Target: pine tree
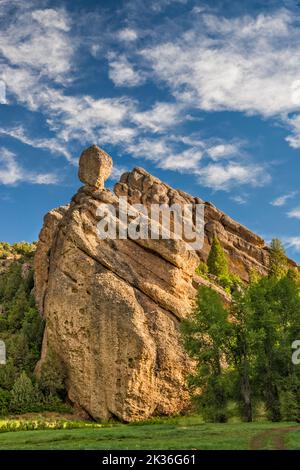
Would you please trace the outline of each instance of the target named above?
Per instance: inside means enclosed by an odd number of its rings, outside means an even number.
[[[229,276],[228,262],[227,257],[217,237],[214,237],[211,248],[208,258],[207,262],[209,273],[214,275],[218,277],[218,278],[223,277]]]
[[[35,403],[35,391],[32,383],[30,379],[25,372],[22,372],[18,379],[16,381],[13,387],[11,392],[10,407],[11,411],[21,413],[25,412],[30,411],[32,407]]]
[[[288,264],[286,255],[285,250],[282,243],[279,239],[274,238],[271,242],[270,247],[270,264],[269,275],[279,279],[287,274],[288,268]]]

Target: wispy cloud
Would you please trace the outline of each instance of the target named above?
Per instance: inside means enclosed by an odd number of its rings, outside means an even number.
[[[288,237],[284,237],[283,240],[284,245],[288,248],[290,248],[298,252],[300,252],[300,237],[296,236],[292,236]]]
[[[109,77],[113,82],[116,86],[120,86],[133,87],[142,84],[144,81],[144,77],[143,72],[136,71],[130,63],[125,55],[117,55],[112,53],[108,55],[109,67]]]
[[[0,135],[5,135],[16,139],[25,144],[35,148],[48,149],[52,153],[57,155],[61,155],[66,156],[67,160],[72,161],[72,158],[70,153],[66,147],[66,145],[55,138],[50,139],[48,138],[41,138],[31,137],[27,135],[25,130],[23,126],[20,125],[15,127],[9,128],[0,128]]]
[[[240,205],[246,204],[248,200],[247,196],[243,195],[237,195],[235,196],[231,196],[231,200],[235,202]]]
[[[154,25],[154,31],[143,31],[126,21],[126,27],[116,30],[114,37],[106,31],[91,38],[87,50],[95,49],[93,55],[101,64],[113,84],[114,97],[72,92],[79,52],[80,34],[74,40],[73,29],[76,25],[75,19],[63,8],[37,8],[29,2],[24,6],[16,4],[19,12],[10,22],[1,24],[0,51],[3,57],[2,77],[8,85],[8,102],[21,104],[30,110],[42,113],[53,138],[36,138],[30,131],[19,126],[3,127],[0,132],[29,145],[63,155],[71,164],[75,161],[71,151],[73,143],[84,145],[92,143],[118,145],[126,155],[150,160],[161,169],[192,173],[199,183],[215,190],[228,190],[237,185],[261,186],[267,184],[271,178],[265,165],[241,150],[243,145],[235,139],[205,138],[183,133],[182,128],[196,110],[211,111],[235,110],[248,114],[259,114],[265,117],[276,117],[295,129],[295,136],[290,138],[297,139],[296,115],[288,121],[287,113],[300,111],[300,92],[298,98],[298,87],[300,72],[300,45],[300,33],[291,14],[286,10],[279,10],[271,15],[247,16],[229,19],[206,13],[203,8],[185,17],[186,21],[174,29]],[[129,96],[133,88],[152,80],[152,85],[166,86],[171,94],[164,92],[165,99],[155,99],[142,103],[135,94]],[[172,0],[151,3],[152,12],[171,5]],[[177,4],[184,4],[186,0],[177,0]],[[138,40],[142,36],[142,50]]]
[[[161,169],[177,171],[184,173],[192,173],[201,185],[216,190],[223,190],[227,191],[233,187],[244,185],[249,185],[255,187],[263,186],[271,181],[271,177],[264,165],[256,164],[248,160],[250,156],[244,155],[238,150],[239,148],[235,143],[222,143],[218,140],[213,144],[211,139],[207,141],[201,140],[187,139],[184,137],[169,135],[149,139],[145,137],[140,139],[136,142],[125,146],[125,150],[134,157],[141,157],[152,161]],[[232,157],[221,162],[215,162],[216,156],[220,157],[228,154],[226,148]],[[178,150],[177,146],[179,142],[183,142],[189,147],[183,150]],[[211,149],[219,149],[215,152]]]
[[[293,191],[278,197],[273,200],[270,204],[274,206],[280,207],[285,205],[286,204],[288,200],[292,199],[297,195],[297,191]]]
[[[182,108],[181,106],[175,103],[157,102],[150,110],[144,111],[135,112],[132,117],[133,121],[139,126],[150,130],[153,132],[161,132],[175,125],[179,122]]]
[[[12,152],[5,148],[0,148],[0,184],[7,185],[15,185],[19,183],[24,182],[36,184],[43,184],[47,185],[51,184],[55,184],[58,182],[58,178],[55,174],[51,173],[39,173],[26,171],[17,161],[16,155]]]
[[[0,53],[7,60],[8,64],[6,68],[13,67],[16,73],[22,70],[31,72],[29,74],[36,74],[36,79],[40,81],[46,77],[56,82],[63,83],[66,79],[66,75],[71,71],[72,57],[74,50],[74,46],[70,36],[67,34],[69,30],[69,19],[63,9],[56,10],[52,9],[28,11],[19,5],[19,15],[15,17],[15,21],[9,22],[1,25],[0,40]],[[8,85],[12,83],[7,81]]]
[[[295,218],[300,220],[300,207],[296,207],[298,208],[295,208],[289,211],[287,214],[289,218]]]
[[[167,36],[155,44],[144,48],[141,52],[144,61],[148,63],[157,79],[167,84],[176,99],[192,107],[197,107],[206,111],[219,111],[228,110],[282,119],[293,128],[293,135],[289,139],[290,144],[294,146],[300,145],[298,136],[300,128],[298,115],[290,120],[286,118],[286,113],[300,111],[300,61],[295,59],[300,57],[300,30],[298,26],[298,20],[293,13],[284,8],[270,14],[261,14],[255,17],[247,16],[232,18],[227,18],[205,13],[198,15],[196,20],[175,39],[170,40]]]

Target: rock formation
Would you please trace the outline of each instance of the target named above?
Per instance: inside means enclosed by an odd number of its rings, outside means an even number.
[[[218,237],[228,255],[229,259],[230,270],[241,277],[244,281],[249,281],[249,274],[253,269],[262,274],[267,274],[269,258],[268,250],[263,239],[256,235],[248,229],[235,221],[219,210],[212,203],[202,201],[200,198],[192,196],[182,191],[174,189],[159,180],[140,168],[136,168],[131,172],[122,175],[120,182],[116,184],[115,189],[116,196],[127,196],[128,200],[131,204],[140,203],[146,204],[150,203],[183,204],[195,204],[204,203],[205,207],[205,235],[204,246],[197,254],[201,260],[206,261],[209,253],[212,240],[214,236]]]
[[[145,419],[156,414],[170,414],[182,412],[189,404],[189,395],[185,385],[186,375],[192,366],[182,347],[179,329],[180,322],[192,310],[197,285],[208,283],[194,274],[199,261],[207,257],[212,238],[216,233],[228,254],[232,270],[247,280],[250,271],[254,266],[260,273],[267,273],[268,251],[262,239],[228,217],[209,203],[205,203],[205,240],[203,249],[198,252],[188,251],[180,240],[136,240],[100,239],[97,233],[99,208],[108,203],[117,207],[120,196],[127,196],[130,203],[197,204],[200,199],[170,187],[138,167],[123,175],[115,187],[115,193],[103,188],[112,168],[111,157],[93,145],[80,156],[79,176],[84,185],[73,198],[70,204],[53,210],[46,216],[35,256],[35,289],[37,304],[46,321],[41,364],[50,348],[63,358],[68,372],[67,390],[70,401],[94,418],[106,419],[113,417],[126,421]],[[219,289],[226,301],[230,299]]]

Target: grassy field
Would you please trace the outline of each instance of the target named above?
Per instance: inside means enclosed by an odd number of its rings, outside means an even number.
[[[59,420],[32,420],[23,421],[22,425],[10,427],[15,431],[6,432],[8,421],[0,421],[0,450],[30,450],[53,449],[63,450],[76,449],[82,450],[95,449],[128,449],[132,450],[137,449],[184,449],[221,450],[234,449],[300,449],[300,426],[295,423],[272,423],[268,422],[225,424],[204,424],[199,417],[181,417],[150,423],[140,423],[127,425],[115,424],[94,425],[83,422],[74,422]],[[39,428],[36,430],[20,430],[25,424],[28,429]],[[74,429],[65,429],[70,425]]]

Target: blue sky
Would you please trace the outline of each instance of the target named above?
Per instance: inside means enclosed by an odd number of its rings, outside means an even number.
[[[77,176],[78,157],[84,148],[96,142],[114,158],[114,172],[108,184],[111,188],[122,172],[139,165],[170,184],[210,201],[231,216],[268,240],[277,236],[283,240],[290,256],[300,262],[300,187],[300,3],[292,1],[230,1],[156,0],[98,1],[86,0],[58,1],[28,1],[0,0],[0,202],[2,221],[0,229],[0,241],[37,240],[44,214],[52,208],[67,203],[80,185]]]

